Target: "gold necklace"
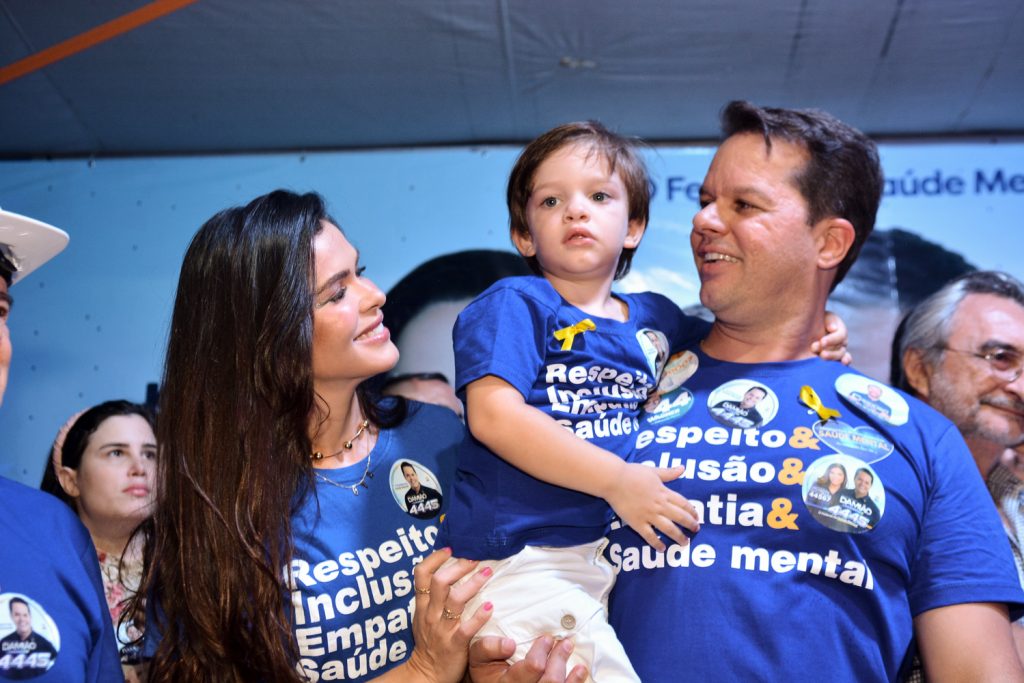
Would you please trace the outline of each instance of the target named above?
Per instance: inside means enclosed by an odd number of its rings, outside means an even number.
[[[333,458],[340,454],[346,450],[351,450],[355,441],[364,433],[369,424],[368,419],[364,419],[354,435],[351,439],[343,443],[343,448],[329,455],[325,455],[320,451],[315,451],[309,455],[311,460],[318,461],[327,458]]]

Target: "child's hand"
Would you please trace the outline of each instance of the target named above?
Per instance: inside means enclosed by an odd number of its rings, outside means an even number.
[[[661,469],[634,463],[624,463],[621,476],[617,481],[614,490],[604,497],[622,521],[635,530],[646,542],[659,551],[664,551],[666,546],[657,535],[659,531],[680,545],[686,545],[689,541],[680,526],[695,532],[699,530],[696,509],[681,495],[665,487],[664,482],[677,478],[683,473],[683,467]]]
[[[837,315],[830,311],[825,311],[825,325],[827,333],[819,340],[812,343],[811,350],[825,360],[838,361],[845,365],[851,365],[852,357],[847,348],[848,338],[848,330],[843,320]]]

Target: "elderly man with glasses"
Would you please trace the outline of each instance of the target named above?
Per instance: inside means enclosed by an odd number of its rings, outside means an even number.
[[[1001,514],[1017,564],[1018,573],[1024,586],[1024,483],[999,462],[1009,450],[1024,441],[1024,284],[1006,273],[979,270],[957,278],[917,306],[905,320],[898,335],[898,352],[903,375],[893,379],[904,389],[913,393],[950,419],[959,428]],[[1024,619],[1014,629],[1018,650],[1024,657]]]

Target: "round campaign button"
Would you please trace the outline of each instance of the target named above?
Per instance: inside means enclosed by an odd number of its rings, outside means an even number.
[[[29,680],[41,676],[53,666],[61,647],[60,635],[55,622],[40,603],[29,596],[17,593],[1,593],[0,598],[0,679]]]
[[[832,530],[847,533],[864,533],[876,528],[883,516],[885,508],[885,489],[877,473],[870,465],[855,457],[839,454],[820,457],[807,468],[802,488],[802,497],[808,511],[817,522]]]
[[[654,425],[674,420],[686,414],[694,404],[693,393],[684,387],[680,387],[665,394],[655,393],[644,404],[641,419],[645,424]]]
[[[707,405],[710,415],[721,424],[729,428],[748,429],[762,427],[770,422],[778,412],[779,402],[774,392],[764,384],[744,379],[736,379],[722,384],[710,393]]]
[[[443,501],[441,485],[435,473],[419,462],[414,460],[405,459],[396,462],[391,468],[389,475],[390,487],[396,502],[403,511],[418,519],[431,519],[438,516],[441,510]]]
[[[682,386],[698,370],[699,358],[692,351],[683,351],[670,357],[661,374],[656,393],[661,394],[667,394]]]
[[[642,329],[635,333],[646,358],[653,377],[658,378],[665,365],[669,352],[669,343],[665,334],[658,330],[650,329]]]
[[[854,373],[845,373],[836,379],[835,388],[844,400],[866,415],[895,426],[903,425],[907,422],[909,415],[909,407],[905,399],[891,388],[870,378]]]

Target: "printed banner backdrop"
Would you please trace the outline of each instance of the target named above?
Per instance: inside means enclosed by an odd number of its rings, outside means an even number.
[[[437,255],[470,249],[509,249],[503,185],[519,148],[485,147],[363,152],[134,159],[0,162],[0,207],[63,227],[72,236],[69,249],[11,290],[16,302],[11,319],[14,359],[7,394],[0,412],[0,474],[37,486],[51,442],[60,425],[75,411],[113,397],[143,401],[147,383],[159,381],[171,306],[182,256],[197,228],[215,212],[279,187],[324,194],[332,213],[361,252],[368,273],[385,291],[420,263]],[[858,366],[883,380],[887,377],[888,345],[902,299],[891,243],[898,238],[953,252],[978,268],[1002,269],[1023,277],[1024,141],[995,142],[886,144],[880,147],[888,181],[877,225],[888,247],[878,249],[879,260],[865,265],[888,284],[866,299],[860,288],[833,306],[851,325],[851,345]],[[712,155],[713,147],[653,147],[647,153],[656,190],[647,234],[622,289],[661,291],[683,306],[697,302],[698,283],[687,242],[699,186]],[[931,273],[932,250],[903,249],[924,260],[912,272]]]

